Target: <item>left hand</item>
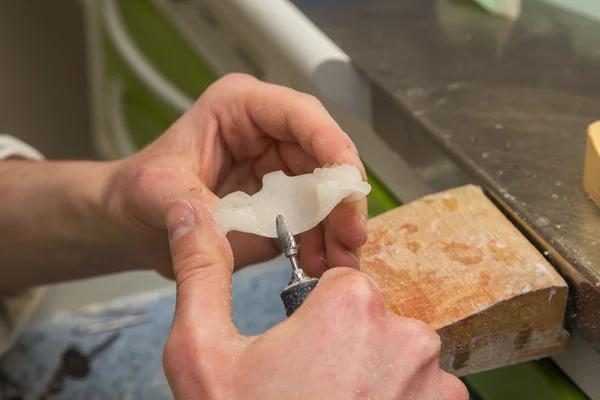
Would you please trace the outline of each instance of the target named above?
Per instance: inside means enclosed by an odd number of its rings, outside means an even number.
[[[137,154],[116,163],[108,183],[104,198],[109,220],[119,228],[113,229],[119,253],[114,259],[130,263],[135,268],[155,268],[163,275],[173,277],[164,216],[167,205],[172,199],[185,196],[196,198],[213,209],[220,197],[238,190],[251,194],[260,190],[262,177],[271,171],[282,170],[289,175],[306,174],[325,164],[345,163],[356,166],[366,180],[366,174],[355,146],[315,97],[287,88],[262,82],[249,76],[236,74],[222,78],[207,89],[189,110],[152,144]],[[355,268],[359,267],[359,249],[366,241],[367,200],[363,199],[353,203],[340,203],[321,224],[300,236],[302,264],[309,274],[319,277],[327,268],[341,265]],[[234,255],[236,268],[271,258],[278,254],[278,246],[274,240],[232,231],[228,236]]]

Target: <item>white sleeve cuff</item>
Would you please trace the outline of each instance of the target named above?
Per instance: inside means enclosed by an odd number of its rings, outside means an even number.
[[[38,151],[29,145],[11,136],[3,134],[0,134],[0,160],[7,159],[13,157],[17,157],[24,158],[29,160],[33,160],[40,161],[45,159],[43,155]]]

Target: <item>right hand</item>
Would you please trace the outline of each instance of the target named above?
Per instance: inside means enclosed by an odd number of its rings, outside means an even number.
[[[171,239],[170,246],[177,286],[177,302],[172,328],[164,350],[164,368],[175,399],[411,399],[468,400],[468,394],[465,387],[457,378],[442,371],[439,366],[440,339],[437,334],[423,323],[394,315],[386,309],[378,285],[363,273],[347,268],[335,268],[326,272],[305,302],[291,317],[259,336],[247,337],[240,335],[232,321],[231,285],[233,257],[228,241],[218,230],[207,208],[200,202],[190,198],[171,202],[167,211],[166,221]]]

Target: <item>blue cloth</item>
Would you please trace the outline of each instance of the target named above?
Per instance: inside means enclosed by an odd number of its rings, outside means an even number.
[[[122,399],[164,400],[172,398],[162,367],[162,352],[171,325],[175,303],[175,292],[164,292],[141,299],[116,301],[106,305],[107,308],[134,305],[146,305],[151,322],[121,330],[121,335],[106,352],[101,353],[92,361],[90,375],[82,380],[69,379],[65,381],[63,391],[54,397],[58,400],[63,399],[115,400]],[[2,370],[27,387],[26,399],[38,399],[59,362],[62,353],[69,345],[76,344],[84,353],[108,337],[111,333],[83,336],[74,335],[72,331],[74,327],[99,321],[103,319],[70,315],[52,319],[30,326],[24,331],[16,345],[2,360]],[[258,335],[285,319],[285,311],[279,295],[291,277],[291,268],[286,258],[279,258],[272,262],[247,268],[235,274],[233,280],[233,300],[234,322],[243,335]]]

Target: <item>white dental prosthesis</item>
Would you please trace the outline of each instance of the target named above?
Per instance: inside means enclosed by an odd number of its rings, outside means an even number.
[[[317,168],[311,173],[290,177],[279,171],[266,174],[263,178],[263,188],[252,196],[240,191],[229,194],[220,200],[213,215],[222,232],[239,231],[271,238],[277,237],[276,228],[276,216],[283,215],[293,233],[299,234],[307,231],[316,226],[327,217],[334,207],[342,201],[351,202],[361,199],[370,192],[371,186],[363,180],[357,167],[343,164],[330,167]]]

